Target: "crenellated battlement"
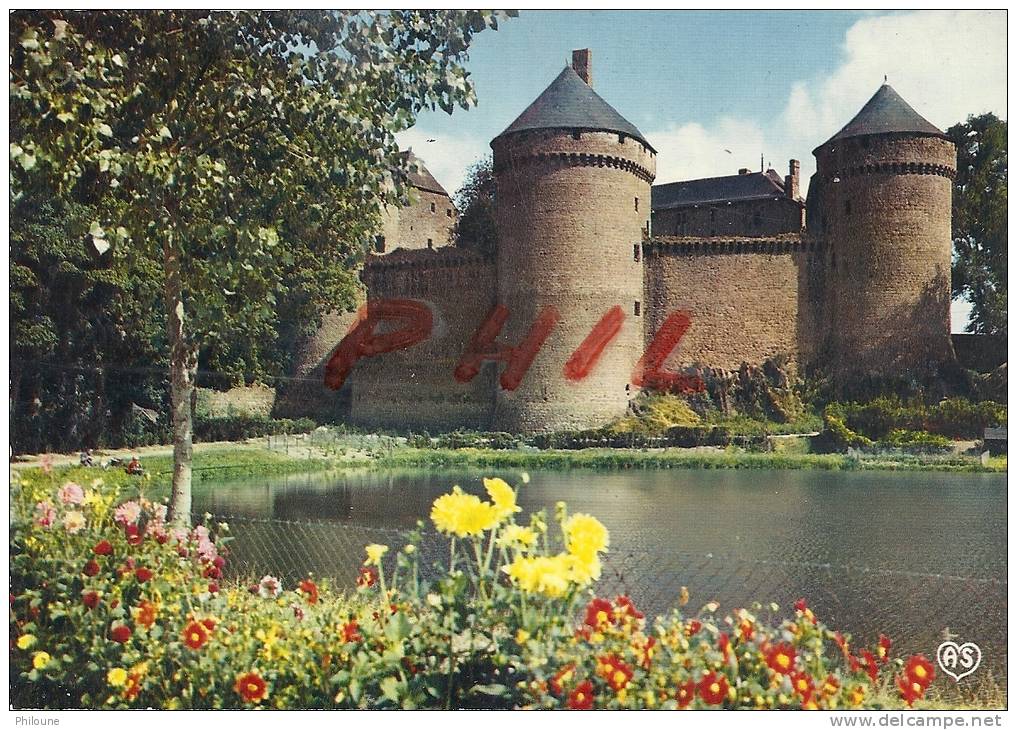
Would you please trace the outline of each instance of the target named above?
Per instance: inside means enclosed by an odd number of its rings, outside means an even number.
[[[629,172],[645,182],[652,183],[655,177],[652,171],[632,160],[612,155],[569,152],[535,152],[531,154],[515,154],[509,160],[499,159],[494,169],[496,174],[511,169],[523,168],[528,165],[548,165],[560,168],[585,166],[587,167],[614,168]]]
[[[649,239],[643,243],[643,252],[647,256],[666,254],[708,255],[718,254],[775,254],[812,251],[819,247],[818,240],[808,235],[796,234],[783,234],[764,237],[741,237],[719,236],[713,237],[691,236],[662,236]]]

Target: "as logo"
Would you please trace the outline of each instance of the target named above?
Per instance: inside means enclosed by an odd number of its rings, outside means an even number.
[[[973,673],[979,666],[982,656],[980,648],[970,641],[960,645],[952,641],[946,641],[939,645],[937,652],[937,661],[942,670],[957,681]]]

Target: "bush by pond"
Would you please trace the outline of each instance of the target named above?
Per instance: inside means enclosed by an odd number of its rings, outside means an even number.
[[[306,433],[311,431],[318,425],[310,418],[290,419],[275,419],[264,416],[243,414],[227,416],[196,418],[194,425],[194,436],[196,441],[208,442],[213,441],[240,441],[261,436]]]
[[[523,707],[528,708],[838,708],[900,706],[922,700],[935,675],[925,657],[895,658],[886,636],[868,649],[827,628],[801,600],[791,616],[781,619],[777,606],[754,606],[721,617],[715,604],[684,614],[689,595],[683,590],[672,613],[648,621],[628,597],[600,598],[594,592],[611,536],[597,518],[558,506],[552,519],[542,512],[517,522],[516,491],[499,479],[485,480],[489,501],[454,490],[434,501],[430,516],[435,528],[448,537],[447,559],[432,582],[423,580],[416,533],[402,546],[368,545],[357,586],[341,592],[309,577],[290,587],[269,575],[249,586],[222,582],[229,546],[228,525],[182,528],[166,523],[165,508],[142,497],[122,502],[116,485],[97,479],[84,486],[36,470],[13,481],[11,520],[11,696],[14,707],[307,708]]]

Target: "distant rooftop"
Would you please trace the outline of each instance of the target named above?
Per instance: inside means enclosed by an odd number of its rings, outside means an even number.
[[[624,134],[643,143],[655,151],[639,130],[622,116],[593,90],[576,72],[572,67],[566,67],[536,99],[498,137],[521,131],[543,129],[565,129],[614,132]]]
[[[651,208],[656,210],[730,201],[765,199],[784,196],[784,181],[775,170],[769,169],[765,173],[759,172],[683,181],[654,185],[651,190]]]
[[[408,159],[408,164],[410,168],[409,177],[410,184],[419,189],[435,193],[449,197],[449,194],[427,169],[422,160],[410,150],[403,153]]]
[[[888,84],[883,84],[851,121],[829,140],[825,144],[836,140],[860,136],[891,133],[911,133],[944,137],[944,133],[920,115]]]

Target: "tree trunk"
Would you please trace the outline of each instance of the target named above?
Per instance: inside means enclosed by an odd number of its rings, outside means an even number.
[[[167,331],[170,350],[170,377],[171,417],[173,440],[173,470],[171,498],[169,508],[169,519],[178,524],[189,525],[191,516],[192,438],[192,397],[197,366],[197,352],[185,335],[184,309],[179,254],[168,242],[163,248],[165,281],[164,291],[167,314]]]

